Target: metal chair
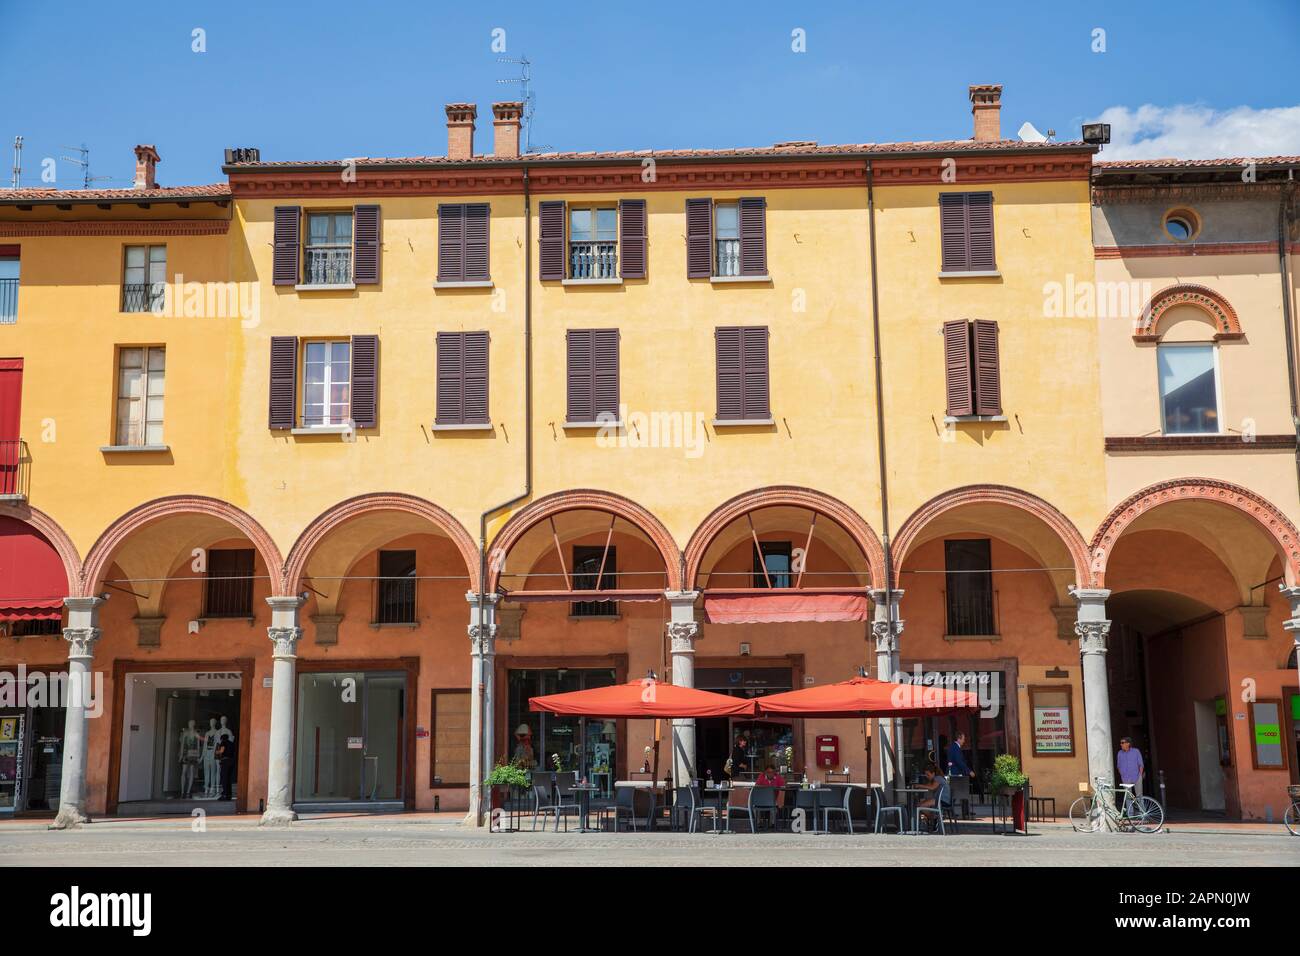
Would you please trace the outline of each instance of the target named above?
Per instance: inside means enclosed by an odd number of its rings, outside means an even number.
[[[674,792],[673,819],[677,820],[679,814],[684,814],[687,819],[687,832],[695,833],[698,821],[702,817],[712,818],[716,830],[719,813],[718,808],[711,806],[702,806],[698,791],[693,787],[677,787]]]
[[[537,774],[533,774],[532,792],[534,800],[532,830],[535,831],[538,817],[550,814],[556,814],[558,828],[558,805],[552,800],[551,784],[549,779],[541,778]],[[546,825],[543,821],[543,831]]]
[[[633,831],[637,831],[637,798],[640,788],[623,786],[615,788],[615,796],[613,802],[598,808],[598,821],[602,822],[612,814],[613,820],[613,831],[618,832],[619,821],[624,815],[628,818]],[[653,817],[653,809],[646,816],[647,829]],[[653,808],[653,794],[651,795],[652,807]]]
[[[848,786],[834,786],[829,788],[827,794],[819,796],[819,808],[822,810],[825,830],[830,831],[830,818],[832,814],[842,814],[850,835],[854,834],[850,804],[853,788]]]
[[[954,808],[961,807],[961,819],[970,820],[972,816],[971,807],[971,778],[966,775],[957,775],[949,776],[950,799]]]
[[[731,794],[726,811],[727,828],[730,830],[731,817],[736,814],[744,814],[750,823],[751,833],[756,833],[756,817],[770,815],[775,829],[777,813],[776,791],[773,787],[756,786],[747,788],[739,788]]]
[[[809,788],[796,791],[795,798],[795,811],[803,811],[806,820],[810,814],[812,819],[811,828],[806,828],[805,832],[816,834],[826,832],[817,825],[823,808],[820,788]]]
[[[916,812],[917,824],[917,830],[921,820],[927,815],[934,815],[937,821],[938,831],[941,835],[946,835],[945,822],[945,815],[952,819],[955,827],[956,823],[952,813],[951,797],[948,778],[943,777],[936,799],[936,805],[932,807],[918,807]]]
[[[874,829],[877,833],[881,832],[881,816],[892,814],[896,815],[898,833],[903,833],[903,818],[904,812],[901,806],[886,804],[883,788],[877,784],[871,787],[873,801],[875,805],[875,814]]]

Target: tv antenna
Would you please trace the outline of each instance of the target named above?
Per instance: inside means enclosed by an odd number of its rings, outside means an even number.
[[[535,109],[535,96],[532,88],[531,61],[524,55],[518,58],[508,57],[498,57],[497,62],[520,65],[520,73],[518,77],[506,78],[496,80],[501,84],[517,84],[520,88],[520,99],[523,105],[522,112],[524,139],[523,154],[532,153],[531,136],[532,119]],[[539,152],[553,148],[547,144],[536,147]]]
[[[60,148],[76,151],[81,157],[62,156],[61,159],[81,167],[83,171],[83,189],[90,189],[93,182],[113,180],[108,176],[92,176],[89,157],[89,147],[84,144],[78,147],[64,146]]]
[[[21,177],[23,137],[19,135],[14,140],[11,188],[15,190],[19,189],[21,184]]]

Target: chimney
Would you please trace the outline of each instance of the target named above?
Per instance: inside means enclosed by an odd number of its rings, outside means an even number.
[[[137,145],[134,149],[136,160],[134,183],[134,190],[151,190],[157,188],[156,177],[156,164],[161,161],[154,145]]]
[[[999,83],[989,85],[970,85],[969,90],[969,97],[972,104],[972,112],[974,120],[974,140],[978,142],[991,142],[1001,140],[1000,125],[1000,104],[1002,87]]]
[[[446,105],[448,137],[448,158],[452,160],[468,160],[474,156],[474,147],[473,143],[477,110],[474,103],[454,103]]]
[[[520,134],[523,102],[499,102],[493,104],[494,130],[494,156],[499,159],[517,159],[520,155]]]

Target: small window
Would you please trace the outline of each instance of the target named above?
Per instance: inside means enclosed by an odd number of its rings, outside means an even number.
[[[123,347],[118,350],[118,379],[116,425],[114,443],[119,446],[158,446],[163,444],[163,418],[165,371],[165,349],[161,347]]]
[[[618,277],[617,249],[618,211],[615,207],[571,207],[569,211],[569,248],[568,263],[569,277],[576,279],[612,279]]]
[[[617,547],[609,546],[607,554],[605,546],[575,546],[573,550],[573,586],[575,590],[586,591],[615,589],[617,585]],[[614,617],[618,612],[616,601],[571,601],[571,615],[575,617]]]
[[[951,636],[991,636],[997,634],[991,567],[991,543],[989,539],[945,540],[945,568],[947,623],[947,634]]]
[[[308,213],[304,265],[304,285],[345,285],[352,282],[353,216],[351,212]]]
[[[741,250],[739,202],[719,202],[714,204],[714,275],[720,277],[739,276],[741,272]]]
[[[792,542],[761,542],[753,552],[753,588],[790,588],[792,584]]]
[[[379,572],[376,590],[375,622],[381,624],[416,624],[416,552],[412,550],[389,550],[379,552]]]
[[[50,636],[62,634],[62,621],[59,617],[50,619],[24,620],[12,620],[11,625],[11,631],[10,636],[16,637]]]
[[[254,555],[253,549],[210,549],[207,553],[207,569],[204,618],[233,617],[253,617],[253,593]]]
[[[1163,434],[1217,434],[1221,431],[1217,394],[1217,367],[1215,346],[1207,344],[1172,344],[1159,346],[1157,351]]]
[[[1172,210],[1167,213],[1164,219],[1164,228],[1168,236],[1178,242],[1185,242],[1193,240],[1200,231],[1200,224],[1199,217],[1190,209],[1183,208]]]
[[[304,348],[302,425],[306,427],[346,424],[350,417],[351,401],[351,358],[349,341],[307,341]]]
[[[939,194],[941,274],[950,275],[965,273],[991,273],[997,270],[995,251],[993,221],[993,196],[991,192],[960,192]]]
[[[165,301],[166,267],[166,246],[126,246],[125,251],[121,312],[131,313],[161,311]]]
[[[9,255],[0,249],[0,325],[15,323],[17,318],[17,308],[20,272],[20,258],[16,255]]]

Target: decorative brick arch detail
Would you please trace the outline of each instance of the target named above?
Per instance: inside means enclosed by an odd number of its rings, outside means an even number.
[[[732,522],[756,510],[773,507],[794,507],[807,509],[831,519],[851,537],[867,561],[873,589],[884,588],[884,549],[875,531],[853,508],[836,498],[809,488],[794,486],[771,486],[746,492],[729,499],[708,515],[692,535],[685,551],[685,582],[694,589],[702,561],[714,539]]]
[[[205,496],[179,495],[156,499],[140,505],[121,516],[104,531],[89,551],[83,566],[80,590],[81,595],[90,596],[116,551],[131,535],[156,521],[170,517],[189,514],[207,515],[223,520],[250,540],[266,565],[273,586],[281,585],[283,561],[278,547],[262,525],[241,509],[222,500]]]
[[[330,533],[349,521],[366,514],[391,511],[402,512],[427,520],[446,534],[465,561],[471,591],[478,589],[479,551],[473,540],[462,524],[448,511],[420,497],[398,493],[376,493],[357,496],[340,502],[318,515],[302,532],[293,545],[285,562],[283,594],[298,594],[308,561],[315,549]]]
[[[1157,342],[1160,337],[1158,330],[1160,320],[1170,309],[1183,305],[1195,306],[1210,316],[1217,332],[1213,338],[1217,341],[1243,338],[1244,334],[1235,310],[1222,294],[1205,286],[1193,284],[1178,284],[1162,290],[1154,295],[1143,310],[1133,336],[1135,341]]]
[[[82,561],[70,537],[56,521],[43,512],[24,504],[0,504],[0,515],[16,519],[30,526],[46,538],[60,558],[64,567],[68,596],[77,596],[81,593],[80,586],[82,571]]]
[[[1216,502],[1235,509],[1255,520],[1258,525],[1275,543],[1283,560],[1284,574],[1289,585],[1300,583],[1300,533],[1281,511],[1261,496],[1230,482],[1200,478],[1187,478],[1162,482],[1143,489],[1130,496],[1114,508],[1098,529],[1091,542],[1091,566],[1096,586],[1103,587],[1108,560],[1122,534],[1141,515],[1154,508],[1179,500],[1200,500]]]
[[[555,493],[536,500],[509,519],[493,540],[488,554],[508,556],[511,550],[528,531],[540,522],[563,512],[593,510],[621,517],[638,528],[650,538],[664,561],[667,575],[667,590],[682,590],[681,552],[673,536],[655,515],[634,501],[613,493],[588,488]],[[493,591],[497,588],[505,560],[490,560],[486,591]]]
[[[1050,528],[1065,546],[1074,565],[1077,586],[1089,587],[1092,579],[1087,543],[1073,522],[1055,507],[1036,495],[1008,486],[983,484],[960,487],[935,496],[917,509],[901,526],[891,545],[896,586],[900,580],[901,567],[912,545],[926,525],[947,511],[963,506],[975,504],[999,504],[1019,509],[1037,518]]]

